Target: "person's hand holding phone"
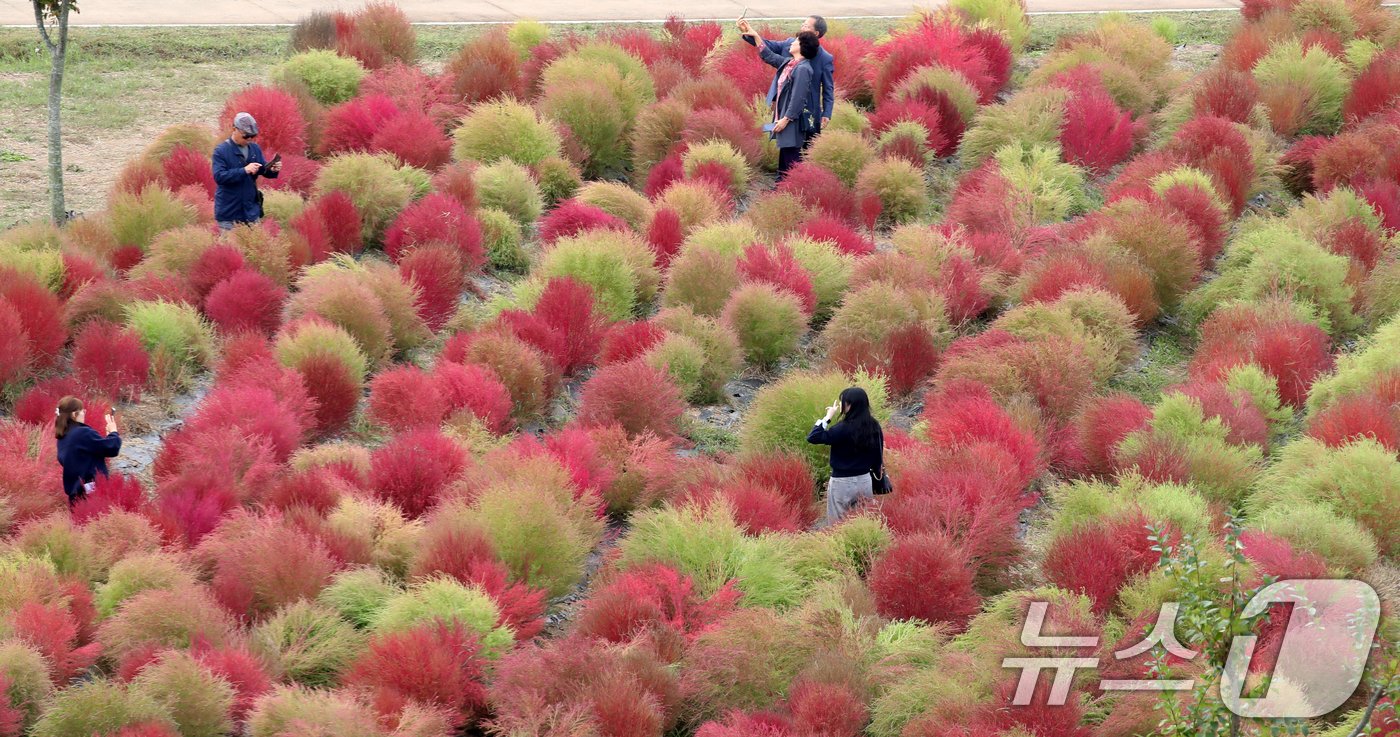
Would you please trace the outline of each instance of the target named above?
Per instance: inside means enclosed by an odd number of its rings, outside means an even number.
[[[109,433],[118,432],[118,428],[116,416],[114,413],[108,413],[105,417],[106,428]]]
[[[279,173],[282,167],[281,154],[279,153],[271,161],[268,166],[269,171],[275,173]]]
[[[841,404],[839,396],[827,410],[825,418],[828,422],[834,418],[841,411]]]

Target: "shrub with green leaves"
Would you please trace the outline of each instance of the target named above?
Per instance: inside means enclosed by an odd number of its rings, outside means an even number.
[[[129,307],[127,325],[139,335],[145,348],[152,358],[152,372],[165,371],[163,378],[167,386],[177,386],[208,365],[214,342],[213,331],[196,310],[190,305],[165,302],[139,302]]]
[[[801,338],[806,332],[807,317],[798,298],[786,291],[781,291],[768,284],[751,283],[741,287],[732,294],[723,311],[722,321],[738,338],[748,361],[760,367],[772,368],[782,359],[796,352]]]
[[[652,217],[653,211],[652,205],[643,195],[621,183],[600,181],[586,183],[577,193],[576,198],[586,204],[592,205],[627,222],[633,231],[640,234],[645,233]]]
[[[34,726],[32,733],[33,737],[87,737],[119,733],[124,727],[148,723],[175,728],[168,711],[151,697],[124,684],[103,678],[78,684],[61,691],[46,705],[44,714]]]
[[[333,611],[322,606],[305,601],[299,601],[285,607],[270,618],[254,627],[249,636],[251,646],[279,673],[288,680],[310,687],[333,687],[338,684],[342,672],[361,652],[365,644],[364,635]]]
[[[504,654],[514,644],[514,634],[508,626],[496,626],[501,614],[493,599],[479,588],[465,585],[450,577],[438,576],[414,583],[405,591],[399,593],[387,601],[375,614],[370,625],[375,634],[398,632],[437,620],[447,623],[455,622],[478,636],[484,658],[495,659]]]
[[[586,560],[602,532],[602,524],[588,499],[575,499],[563,477],[517,472],[509,474],[482,490],[471,506],[471,514],[487,531],[494,550],[513,575],[534,586],[548,590],[551,596],[560,596],[570,591],[582,576]]]
[[[1090,205],[1083,170],[1071,164],[1062,162],[1058,143],[1045,144],[1017,144],[1004,147],[995,152],[1001,178],[1014,190],[1015,207],[1020,220],[1028,225],[1060,222],[1088,210]]]
[[[1002,32],[1010,44],[1013,52],[1020,52],[1031,31],[1024,4],[1015,0],[952,0],[951,6],[965,13],[974,21],[983,21]]]
[[[874,149],[862,134],[837,129],[824,131],[812,141],[804,156],[804,160],[814,163],[830,171],[838,177],[846,188],[855,188],[860,173],[875,159]]]
[[[401,592],[400,588],[390,580],[382,570],[374,567],[362,567],[342,571],[335,576],[331,582],[317,597],[317,602],[334,610],[342,617],[361,628],[370,626],[379,612],[390,600]]]
[[[231,716],[235,695],[233,687],[225,680],[215,675],[202,665],[188,651],[166,650],[155,663],[144,667],[130,685],[133,693],[150,698],[166,709],[182,737],[219,737],[233,731],[234,725]]]
[[[1360,320],[1353,310],[1353,288],[1347,281],[1350,265],[1347,257],[1334,254],[1281,222],[1259,227],[1235,239],[1219,266],[1219,276],[1191,292],[1182,302],[1184,312],[1194,320],[1204,320],[1216,306],[1238,300],[1255,301],[1277,295],[1289,298],[1315,311],[1318,326],[1337,337],[1358,328]]]
[[[547,40],[550,35],[550,30],[547,25],[536,20],[521,18],[512,23],[507,32],[507,37],[519,51],[524,58],[534,47]]]
[[[19,727],[23,735],[37,721],[52,690],[47,662],[41,653],[28,644],[18,639],[0,640],[0,676],[8,680],[10,684],[6,693],[11,707],[19,710],[21,721]]]
[[[532,225],[543,211],[543,199],[538,186],[527,170],[512,161],[502,160],[487,166],[475,168],[473,175],[482,207],[498,209],[507,213],[522,227]]]
[[[470,160],[489,165],[505,158],[523,166],[534,166],[551,157],[558,158],[561,154],[561,143],[558,132],[552,124],[544,120],[530,107],[510,98],[476,104],[454,133],[453,157],[460,161]]]
[[[681,159],[687,177],[694,177],[702,164],[717,164],[723,167],[730,175],[729,189],[737,197],[742,196],[748,192],[751,173],[745,158],[727,142],[720,140],[711,140],[689,147]]]
[[[363,381],[367,374],[368,362],[358,343],[344,328],[326,321],[310,320],[300,322],[279,333],[273,347],[275,357],[284,366],[295,368],[301,366],[314,356],[330,355],[349,370],[351,377],[358,381]]]
[[[664,372],[674,382],[688,402],[703,403],[709,393],[709,388],[705,386],[706,353],[700,344],[690,337],[673,332],[646,353],[647,360],[655,368]]]
[[[643,62],[613,43],[602,41],[595,41],[581,46],[553,62],[545,69],[541,79],[542,87],[579,85],[600,82],[613,99],[629,132],[641,109],[656,100],[655,88],[650,74]]]
[[[737,336],[717,320],[706,316],[698,315],[687,306],[663,309],[653,318],[656,323],[666,329],[695,342],[701,348],[705,361],[701,368],[694,401],[706,404],[718,403],[723,400],[723,386],[737,373],[742,361],[742,352]]]
[[[287,190],[269,190],[264,192],[264,217],[274,220],[285,229],[291,219],[301,214],[305,208],[306,202],[298,192]]]
[[[862,199],[870,197],[878,198],[882,206],[880,219],[893,224],[901,224],[914,221],[927,214],[930,203],[927,190],[927,185],[923,171],[904,159],[891,157],[872,162],[861,170],[856,187],[856,195]]]
[[[347,101],[358,95],[361,81],[365,73],[363,68],[356,59],[339,55],[333,51],[321,49],[313,49],[293,56],[272,71],[273,81],[284,86],[304,85],[318,102],[328,106]]]
[[[378,155],[352,153],[335,156],[324,164],[317,179],[316,191],[319,196],[335,191],[345,192],[361,215],[363,238],[368,242],[378,242],[383,233],[412,200],[413,191],[398,170],[398,162],[390,155]]]
[[[807,443],[806,438],[814,423],[846,387],[857,386],[863,388],[869,396],[872,414],[883,424],[888,423],[891,413],[886,386],[882,379],[860,371],[849,377],[839,372],[817,373],[795,372],[759,391],[750,404],[749,412],[740,440],[741,451],[746,454],[762,454],[781,450],[794,453],[804,458],[819,483],[824,483],[830,476],[829,447]]]
[[[664,295],[664,303],[668,306],[686,306],[699,314],[715,317],[720,315],[731,294],[740,286],[737,255],[698,245],[685,246],[680,255],[672,261],[667,271],[667,280]]]
[[[1092,348],[1089,353],[1095,358],[1095,381],[1104,383],[1138,356],[1139,349],[1132,316],[1116,297],[1098,289],[1078,289],[1066,292],[1053,303],[1040,302],[1023,304],[1005,313],[994,322],[992,327],[1026,339],[1069,337]]]
[[[1354,395],[1373,391],[1377,380],[1392,372],[1400,371],[1400,325],[1400,317],[1392,317],[1363,341],[1357,349],[1339,356],[1335,373],[1318,378],[1309,389],[1307,407],[1309,414],[1317,414],[1341,400]]]
[[[144,252],[154,237],[165,231],[194,224],[197,218],[194,208],[159,186],[148,186],[138,194],[122,192],[116,194],[111,198],[108,208],[108,218],[114,238],[121,246],[137,246]]]
[[[987,158],[1006,146],[1036,143],[1049,143],[1057,141],[1069,96],[1068,90],[1055,87],[1024,88],[1004,103],[982,108],[964,135],[960,149],[960,155],[967,170],[975,169]]]
[[[1335,58],[1319,45],[1309,45],[1306,50],[1299,39],[1276,42],[1253,67],[1253,75],[1259,86],[1259,95],[1275,131],[1281,135],[1319,134],[1325,135],[1337,132],[1342,123],[1342,105],[1350,90],[1350,74],[1344,62]]]
[[[104,644],[104,656],[116,662],[134,650],[153,644],[162,647],[188,649],[199,637],[216,648],[227,642],[235,627],[227,612],[201,588],[168,589],[153,589],[134,595],[123,603],[114,616],[105,620],[99,630],[97,639]]]
[[[507,212],[493,208],[482,208],[475,213],[482,235],[482,242],[487,254],[488,261],[493,268],[500,271],[519,272],[528,271],[530,264],[530,257],[524,248],[521,227]]]
[[[571,277],[591,287],[599,309],[614,320],[626,320],[637,307],[650,301],[658,290],[660,277],[655,267],[653,254],[641,240],[629,232],[604,230],[593,230],[560,240],[541,257],[533,276],[543,282],[556,277]]]
[[[1165,447],[1174,449],[1184,463],[1186,476],[1211,500],[1232,506],[1242,500],[1257,477],[1264,456],[1263,448],[1256,444],[1234,444],[1229,439],[1231,429],[1218,417],[1206,417],[1199,401],[1180,393],[1167,394],[1154,408],[1149,430],[1140,430],[1129,435],[1119,444],[1116,453],[1127,464],[1141,457],[1150,463],[1158,449]]]
[[[108,573],[107,580],[98,587],[94,602],[99,613],[104,617],[111,617],[125,601],[142,592],[155,589],[170,590],[193,586],[195,582],[194,573],[179,559],[167,553],[155,552],[134,555],[117,562]]]
[[[1295,548],[1316,554],[1326,562],[1331,572],[1339,576],[1355,575],[1371,567],[1378,557],[1376,539],[1367,529],[1348,517],[1339,515],[1333,505],[1322,502],[1303,502],[1276,505],[1249,516],[1250,524],[1265,532],[1287,539]]]
[[[795,238],[785,242],[792,249],[796,260],[812,277],[813,291],[817,303],[813,319],[817,322],[827,319],[842,300],[848,286],[854,258],[840,252],[832,242]]]
[[[593,71],[595,76],[556,82],[545,86],[538,107],[546,117],[565,126],[584,153],[583,174],[595,179],[609,172],[625,169],[630,164],[631,150],[627,132],[632,119],[624,118],[624,111],[614,95],[614,90],[622,81],[612,65],[597,63]]]
[[[959,112],[965,122],[969,123],[974,120],[979,111],[979,94],[977,90],[962,73],[943,65],[933,64],[916,69],[903,79],[895,89],[893,96],[894,100],[913,99],[927,99],[927,91],[936,91],[944,94]]]
[[[300,734],[310,724],[318,730],[314,734],[341,737],[383,737],[384,732],[374,711],[351,692],[309,688],[294,684],[276,686],[272,692],[259,699],[249,717],[247,728],[249,737],[280,737],[291,734]]]
[[[366,553],[369,562],[395,578],[403,578],[415,549],[422,524],[416,520],[408,521],[395,503],[345,495],[326,519],[327,526],[336,535]]]

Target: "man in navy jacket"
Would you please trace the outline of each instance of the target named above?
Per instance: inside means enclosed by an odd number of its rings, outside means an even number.
[[[820,79],[820,85],[812,85],[808,105],[809,110],[821,110],[821,118],[817,130],[808,132],[808,141],[828,125],[833,112],[834,100],[834,57],[822,47],[812,62]],[[741,19],[738,23],[744,41],[754,46],[760,41],[773,53],[782,56],[788,56],[794,39],[788,38],[782,41],[766,40],[759,37],[748,22]],[[828,26],[824,17],[813,15],[804,20],[801,31],[811,31],[817,34],[818,38],[823,38]],[[773,104],[776,93],[777,77],[775,76],[767,96],[767,104]]]
[[[243,112],[235,116],[230,138],[216,147],[212,159],[213,174],[217,187],[215,198],[215,218],[223,232],[228,232],[237,224],[257,224],[262,216],[262,207],[256,181],[258,177],[276,178],[281,168],[281,162],[268,166],[261,149],[253,140],[258,134],[257,123],[250,114]]]

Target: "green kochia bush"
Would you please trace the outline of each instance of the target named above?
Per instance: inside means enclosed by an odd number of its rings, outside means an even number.
[[[286,607],[251,631],[251,645],[279,672],[287,679],[311,687],[336,686],[343,670],[359,655],[365,644],[363,635],[333,611],[305,601],[300,601]]]
[[[490,265],[497,270],[522,272],[528,270],[530,263],[530,257],[523,247],[523,240],[520,225],[512,219],[508,213],[494,208],[482,208],[475,213],[482,232],[482,241]]]
[[[539,188],[527,170],[512,161],[499,161],[488,166],[477,168],[473,174],[482,207],[499,209],[507,213],[522,226],[531,225],[543,211],[543,200]]]
[[[47,706],[43,717],[35,724],[32,734],[36,737],[86,737],[114,734],[131,725],[151,723],[175,728],[168,711],[153,698],[124,684],[105,679],[101,679],[79,684],[59,692]]]
[[[616,71],[609,65],[599,64],[595,70],[597,77],[574,79],[547,85],[540,101],[540,108],[547,117],[566,126],[586,154],[583,164],[583,175],[590,177],[598,177],[608,172],[625,168],[631,159],[630,144],[626,134],[630,120],[625,119],[606,76],[618,77]]]
[[[42,713],[45,702],[52,690],[46,661],[43,655],[27,644],[16,639],[0,642],[0,677],[7,678],[10,684],[7,694],[11,706],[20,712],[21,720],[20,726],[21,730],[32,726]]]
[[[869,142],[861,134],[840,130],[827,130],[813,140],[806,154],[806,159],[830,171],[838,177],[846,188],[854,188],[861,171],[874,160],[875,154]]]
[[[152,357],[153,370],[164,370],[167,385],[176,384],[181,376],[188,377],[209,364],[214,339],[210,327],[193,307],[183,304],[163,302],[141,302],[130,307],[126,324],[139,335],[145,348]]]
[[[364,70],[355,59],[341,56],[330,50],[314,49],[293,56],[273,71],[273,79],[280,84],[303,83],[315,99],[325,105],[331,105],[353,99],[358,93]]]
[[[210,672],[187,651],[169,650],[164,653],[157,662],[144,668],[132,683],[131,688],[134,693],[149,697],[168,711],[182,737],[219,737],[232,731],[234,726],[230,716],[234,703],[234,690],[228,682]]]
[[[1261,476],[1255,492],[1248,501],[1248,509],[1266,517],[1277,508],[1294,508],[1306,504],[1322,504],[1357,522],[1373,535],[1382,554],[1393,555],[1400,550],[1400,525],[1393,511],[1400,500],[1400,463],[1392,451],[1368,438],[1359,439],[1339,448],[1330,448],[1312,437],[1294,441],[1284,448],[1273,466]]]
[[[692,341],[700,347],[704,358],[695,389],[694,401],[709,404],[722,401],[723,387],[738,370],[742,362],[741,347],[735,334],[715,319],[695,314],[689,307],[674,307],[660,311],[654,319],[658,325]],[[667,340],[653,355],[653,360],[668,354]]]
[[[762,367],[772,367],[780,360],[796,351],[800,339],[806,330],[806,316],[798,299],[789,292],[777,290],[769,284],[751,283],[734,292],[726,306],[722,318],[723,323],[737,335],[748,361]]]
[[[615,320],[626,320],[638,305],[649,302],[656,294],[659,284],[659,275],[655,267],[652,252],[636,236],[624,231],[592,230],[559,241],[541,257],[534,276],[542,281],[557,277],[571,277],[591,287],[599,310]]]
[[[543,120],[528,106],[510,98],[475,105],[454,134],[455,142],[453,151],[455,159],[477,161],[483,164],[492,164],[504,158],[525,166],[534,166],[549,158],[561,156],[561,144],[559,136],[552,124]]]
[[[391,582],[383,571],[375,567],[363,567],[340,572],[318,596],[317,602],[329,607],[358,627],[368,627],[390,599],[400,593],[401,589]]]
[[[289,734],[296,734],[307,725],[315,725],[320,731],[316,733],[340,737],[381,737],[384,733],[374,712],[352,693],[308,688],[299,685],[279,686],[273,692],[260,699],[249,717],[248,730],[249,737],[276,737]]]
[[[837,372],[820,374],[795,372],[759,391],[753,400],[740,442],[742,452],[756,454],[785,450],[798,454],[806,460],[819,483],[824,483],[830,476],[829,447],[806,443],[806,437],[813,425],[844,389],[854,385],[863,388],[870,397],[871,411],[882,424],[889,422],[891,412],[884,380],[861,371],[849,377]]]
[[[1375,382],[1382,377],[1400,370],[1400,317],[1393,317],[1367,338],[1362,348],[1338,357],[1336,373],[1318,379],[1309,390],[1307,408],[1310,414],[1319,413],[1343,398],[1372,390]]]
[[[1301,235],[1284,224],[1271,224],[1251,231],[1235,240],[1221,264],[1218,277],[1190,293],[1183,302],[1184,310],[1196,320],[1203,320],[1215,306],[1237,300],[1255,301],[1274,295],[1286,296],[1316,311],[1318,326],[1336,337],[1358,328],[1360,321],[1352,307],[1353,287],[1347,283],[1350,262],[1346,257],[1330,253],[1316,242]]]
[[[590,182],[578,190],[577,197],[580,201],[594,206],[627,222],[635,233],[645,233],[651,219],[653,210],[651,203],[641,194],[623,184],[615,182]]]
[[[436,577],[413,584],[408,590],[393,597],[374,615],[371,626],[375,633],[397,632],[433,621],[456,622],[479,637],[483,656],[494,659],[505,653],[514,642],[513,632],[506,626],[497,626],[500,613],[492,598],[478,588],[465,586],[452,578]]]
[[[119,245],[136,246],[145,251],[155,236],[167,230],[195,224],[197,215],[191,206],[176,198],[165,189],[155,186],[147,186],[140,194],[118,193],[110,200],[108,215],[114,237]]]
[[[196,584],[194,574],[175,557],[162,553],[147,553],[132,556],[117,562],[110,570],[106,581],[98,588],[95,603],[99,612],[105,617],[111,616],[123,602],[144,591],[155,589],[171,590]]]
[[[1300,134],[1334,134],[1342,124],[1342,105],[1350,89],[1349,73],[1345,64],[1332,56],[1321,46],[1313,45],[1305,49],[1299,40],[1277,42],[1253,68],[1253,74],[1260,88],[1260,97],[1270,115],[1272,126],[1280,135],[1289,136]],[[1302,105],[1301,115],[1296,105]]]

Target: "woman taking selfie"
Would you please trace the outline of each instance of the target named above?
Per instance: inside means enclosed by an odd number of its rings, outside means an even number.
[[[70,507],[85,498],[98,473],[104,476],[108,475],[106,459],[119,455],[122,441],[118,434],[115,417],[109,413],[105,419],[110,432],[105,438],[85,423],[85,411],[82,401],[72,396],[66,396],[60,401],[56,414],[55,435],[57,439],[57,458],[63,469],[63,483]]]
[[[816,58],[820,49],[819,37],[813,31],[802,31],[795,37],[786,56],[775,53],[762,43],[756,43],[759,53],[764,62],[778,69],[774,102],[772,136],[779,148],[779,162],[777,181],[782,181],[787,171],[797,163],[808,135],[817,129],[816,115],[821,112],[808,109],[813,84],[820,84],[811,60]],[[748,34],[758,39],[757,34],[750,30]]]
[[[871,414],[867,393],[859,387],[851,387],[841,392],[838,398],[827,410],[825,417],[818,420],[806,439],[810,444],[831,445],[830,459],[831,475],[827,492],[827,523],[832,526],[857,505],[873,500],[872,472],[883,473],[882,455],[883,447],[882,429],[877,419]],[[838,413],[842,414],[842,421],[832,426],[831,422]]]

